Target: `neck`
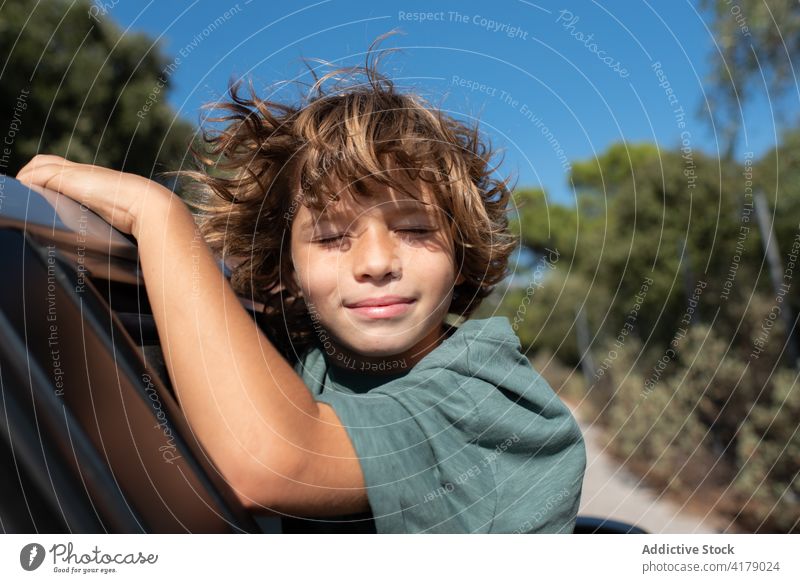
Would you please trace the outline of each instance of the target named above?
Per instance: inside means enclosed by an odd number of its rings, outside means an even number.
[[[449,326],[443,323],[436,327],[419,342],[407,350],[398,354],[383,356],[369,356],[354,352],[335,342],[331,342],[331,346],[325,351],[327,361],[332,365],[349,370],[371,375],[391,375],[406,372],[412,368],[429,353],[442,343],[442,341],[452,333],[453,329]]]

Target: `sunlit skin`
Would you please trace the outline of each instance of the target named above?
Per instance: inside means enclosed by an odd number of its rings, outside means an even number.
[[[352,441],[332,405],[316,401],[301,377],[258,327],[226,279],[208,245],[197,245],[202,239],[190,209],[168,189],[146,178],[92,165],[73,163],[57,156],[34,157],[17,175],[22,183],[54,189],[93,210],[113,226],[136,239],[142,274],[173,388],[194,435],[245,508],[266,515],[334,516],[370,510],[362,471]]]
[[[291,248],[296,280],[320,331],[326,334],[325,354],[332,364],[379,374],[372,365],[393,361],[392,373],[412,367],[445,339],[443,321],[449,309],[454,287],[464,281],[455,264],[453,243],[434,205],[426,206],[399,190],[376,184],[366,197],[343,196],[320,213],[300,204],[292,226]],[[348,307],[355,302],[386,295],[395,295],[414,299],[402,313],[384,318],[371,318]],[[432,202],[429,189],[419,186],[426,202]]]

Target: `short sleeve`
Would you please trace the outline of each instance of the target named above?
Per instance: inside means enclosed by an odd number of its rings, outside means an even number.
[[[579,426],[570,411],[520,350],[519,339],[510,336],[506,339],[487,338],[468,345],[469,376],[476,380],[470,387],[477,405],[478,417],[475,422],[480,444],[484,446],[484,459],[491,464],[496,483],[497,505],[491,531],[501,533],[572,533],[578,512],[586,463],[585,443]]]
[[[535,378],[524,391],[517,392],[505,389],[491,392],[479,406],[481,414],[478,426],[483,428],[480,440],[491,448],[484,458],[491,464],[496,483],[497,505],[491,531],[509,533],[572,533],[579,507],[586,462],[585,445],[579,426],[570,412],[540,375],[534,372]]]
[[[327,390],[315,398],[332,406],[347,430],[359,458],[377,531],[381,533],[470,533],[489,532],[496,508],[497,494],[491,461],[478,443],[474,430],[477,413],[475,402],[463,385],[469,381],[449,370],[437,369],[392,381],[368,393],[356,394]]]

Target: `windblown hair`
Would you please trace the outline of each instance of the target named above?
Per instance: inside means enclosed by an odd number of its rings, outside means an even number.
[[[203,130],[203,151],[192,148],[199,170],[175,172],[191,180],[189,202],[199,209],[198,226],[209,247],[224,260],[237,259],[231,270],[230,284],[238,294],[265,305],[258,321],[280,352],[292,363],[314,340],[314,323],[293,276],[291,252],[291,226],[299,204],[320,211],[343,196],[369,196],[369,180],[400,189],[389,168],[400,170],[415,184],[426,181],[454,242],[456,268],[466,280],[455,287],[449,313],[467,318],[508,274],[508,261],[519,240],[509,231],[506,213],[510,194],[509,179],[495,179],[489,161],[494,155],[491,145],[480,137],[477,124],[469,126],[426,104],[418,95],[399,92],[392,81],[378,71],[379,56],[372,49],[390,32],[377,38],[367,52],[365,66],[337,68],[319,78],[310,66],[314,82],[298,107],[259,98],[250,82],[248,96],[243,96],[240,83],[231,84],[229,101],[212,105],[223,113],[208,120],[223,123],[222,129]],[[329,79],[337,81],[327,93],[322,85]],[[403,192],[420,201],[420,192]]]

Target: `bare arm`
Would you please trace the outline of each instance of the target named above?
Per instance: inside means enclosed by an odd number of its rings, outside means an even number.
[[[162,187],[143,178],[91,166],[48,160],[36,164],[37,157],[19,174],[22,180],[53,188],[88,205],[110,221],[115,214],[126,218],[114,225],[133,234],[138,242],[141,266],[168,369],[180,403],[193,431],[211,458],[248,508],[271,515],[272,511],[321,516],[369,510],[360,463],[347,433],[330,405],[316,402],[303,382],[244,310],[198,231],[192,215],[182,201]]]

